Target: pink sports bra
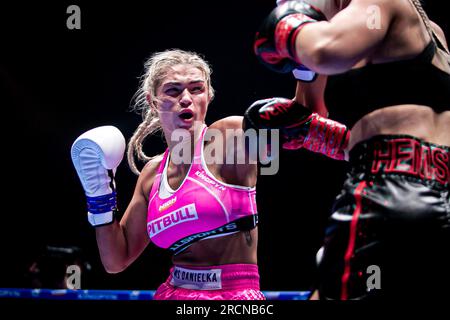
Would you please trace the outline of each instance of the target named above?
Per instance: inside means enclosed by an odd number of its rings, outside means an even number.
[[[170,192],[163,192],[170,188],[167,179],[167,170],[169,159],[169,149],[166,150],[150,192],[147,219],[147,231],[151,241],[160,247],[169,249],[176,255],[197,241],[204,239],[222,236],[244,230],[252,230],[257,224],[256,188],[227,184],[216,179],[209,171],[206,165],[203,154],[204,137],[207,127],[205,126],[195,147],[193,162],[185,178],[177,190]]]

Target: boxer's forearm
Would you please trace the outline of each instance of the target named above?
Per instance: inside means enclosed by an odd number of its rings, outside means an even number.
[[[124,230],[117,220],[114,223],[96,228],[96,239],[102,263],[105,269],[109,273],[117,273],[123,271],[128,266],[129,262],[127,251],[127,241]]]

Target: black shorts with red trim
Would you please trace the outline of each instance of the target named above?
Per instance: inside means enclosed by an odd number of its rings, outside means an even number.
[[[319,291],[322,299],[362,299],[366,298],[409,299],[433,299],[450,295],[450,223],[449,170],[450,147],[431,144],[410,136],[401,135],[389,136],[384,135],[374,137],[356,145],[350,153],[351,170],[340,194],[337,198],[330,218],[331,222],[327,230],[324,245],[318,255],[319,267]]]

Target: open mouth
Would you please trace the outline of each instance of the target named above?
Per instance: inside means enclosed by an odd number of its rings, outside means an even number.
[[[179,117],[184,120],[188,120],[192,119],[194,115],[193,114],[191,111],[187,110],[179,114]]]

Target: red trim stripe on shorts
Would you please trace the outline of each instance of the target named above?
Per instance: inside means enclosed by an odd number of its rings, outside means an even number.
[[[344,261],[344,271],[341,280],[341,300],[348,300],[348,282],[350,275],[351,270],[350,261],[352,257],[354,250],[356,238],[357,226],[359,216],[361,212],[362,206],[362,199],[361,195],[365,187],[367,186],[365,181],[358,184],[354,192],[355,202],[356,203],[354,212],[353,213],[349,233],[349,240],[347,249],[345,254]]]

